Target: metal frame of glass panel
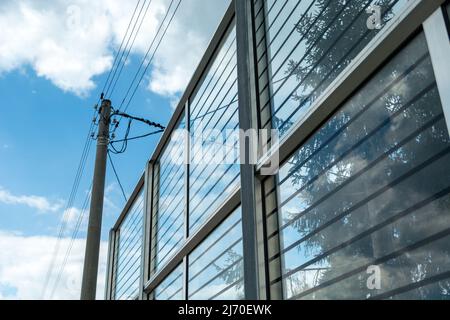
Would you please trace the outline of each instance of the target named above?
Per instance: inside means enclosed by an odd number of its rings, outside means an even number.
[[[445,29],[446,24],[444,15],[445,13],[441,10],[437,10],[425,21],[423,25],[429,49],[437,83],[440,93],[441,100],[448,127],[450,128],[450,71],[450,62],[448,56],[450,52],[450,30]]]
[[[118,256],[120,233],[124,223],[131,213],[136,201],[144,190],[144,176],[142,176],[139,182],[118,219],[115,225],[111,230],[109,235],[108,254],[107,264],[108,262],[105,294],[105,298],[109,300],[115,299],[116,275],[117,270],[116,266],[118,261]],[[146,200],[143,194],[144,200],[143,209],[144,213],[143,217],[143,224],[145,224]],[[135,296],[129,298],[136,299],[139,297],[139,292]],[[141,260],[139,269],[143,268]],[[139,280],[143,277],[140,275]],[[142,243],[142,247],[144,247],[144,243]],[[140,283],[138,287],[141,287]]]
[[[278,220],[265,218],[267,213],[279,207],[278,177],[260,177],[260,170],[275,160],[276,150],[281,164],[285,163],[298,148],[362,85],[398,50],[420,29],[424,30],[433,64],[445,116],[449,128],[450,110],[450,95],[449,65],[450,47],[442,5],[445,0],[413,0],[387,24],[313,102],[306,113],[299,118],[282,138],[278,148],[261,155],[257,166],[241,166],[241,183],[192,235],[186,226],[184,243],[164,266],[156,272],[152,272],[151,241],[154,231],[152,227],[153,206],[159,196],[153,191],[158,178],[158,160],[169,141],[172,133],[176,128],[178,119],[183,115],[189,116],[189,101],[216,56],[230,25],[236,21],[237,50],[238,60],[239,121],[241,128],[260,128],[271,117],[267,110],[261,110],[261,101],[270,98],[268,69],[267,36],[268,27],[264,16],[269,9],[266,0],[232,1],[182,98],[136,189],[145,188],[145,200],[144,247],[142,255],[141,290],[138,299],[152,299],[154,290],[181,264],[183,272],[183,298],[187,298],[188,266],[188,256],[241,204],[243,214],[244,242],[244,290],[246,299],[283,299],[283,286],[270,286],[271,279],[279,277],[281,272],[281,262],[271,262],[278,267],[269,267],[268,256],[280,251],[279,239],[266,239],[265,235],[272,233],[278,229]],[[112,266],[116,255],[116,233],[134,200],[132,196],[110,236],[106,297],[112,300],[113,274]],[[187,200],[184,202],[186,223],[189,204]],[[189,198],[189,188],[185,186],[185,200]],[[190,170],[187,166],[185,177]]]
[[[153,166],[156,173],[153,188],[153,196],[155,200],[151,208],[152,214],[151,218],[152,222],[150,226],[153,234],[150,240],[150,259],[153,260],[151,273],[156,273],[165,265],[170,258],[179,248],[186,239],[185,229],[185,217],[186,213],[185,206],[186,200],[184,192],[185,188],[185,167],[184,162],[181,158],[185,157],[186,147],[185,136],[180,137],[179,132],[174,132],[169,142],[158,160]],[[177,129],[185,129],[186,125],[185,118],[182,114],[177,125]]]

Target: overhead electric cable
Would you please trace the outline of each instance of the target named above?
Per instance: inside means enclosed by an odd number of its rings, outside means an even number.
[[[119,143],[127,141],[127,142],[130,141],[145,138],[154,135],[164,132],[164,130],[160,130],[152,132],[146,134],[130,138],[123,139],[119,140],[111,141],[111,143]]]
[[[66,217],[70,208],[72,208],[73,204],[74,203],[85,167],[92,143],[91,134],[95,126],[94,120],[91,124],[85,143],[81,158],[79,163],[78,168],[71,191],[68,201],[66,205],[60,226],[55,246],[52,255],[49,268],[46,274],[42,294],[42,298],[44,299],[54,267],[55,267],[56,258],[58,254],[61,240],[64,234],[67,224]]]
[[[89,129],[76,175],[61,223],[55,247],[52,256],[49,268],[44,281],[42,296],[44,299],[54,269],[61,242],[67,226],[67,216],[76,198],[85,167],[87,159],[89,155],[93,139],[92,138],[97,119],[95,118]],[[118,79],[122,72],[121,64],[127,62],[122,60],[127,51],[126,58],[130,53],[138,33],[141,28],[151,2],[147,6],[146,10],[132,41],[132,45],[128,48],[128,45],[132,37],[146,2],[143,3],[130,34],[129,31],[136,15],[141,0],[137,3],[118,51],[116,55],[111,69],[104,84],[99,102],[109,93],[111,88],[115,89]],[[129,107],[144,76],[153,60],[155,55],[165,36],[182,1],[179,1],[156,47],[129,100],[125,110]],[[135,76],[119,109],[122,107],[149,55],[154,43],[168,16],[174,2],[174,0],[172,0],[164,18]],[[58,285],[71,251],[71,244],[70,249],[65,255],[62,266],[61,266],[51,293],[52,298]],[[125,152],[129,140],[137,139],[162,132],[162,130],[138,137],[128,138],[132,120],[130,119],[125,138],[123,148],[118,152]],[[79,233],[76,227],[74,234]],[[116,76],[119,68],[120,69],[117,79]],[[82,223],[77,221],[77,225]]]
[[[135,82],[138,78],[141,70],[147,60],[160,31],[161,31],[173,5],[174,0],[172,0],[166,13],[159,27],[157,32],[150,45],[129,87],[118,109],[120,112]],[[148,61],[146,66],[136,86],[130,99],[129,100],[124,112],[127,110],[141,82],[153,60],[156,53],[166,34],[181,3],[181,0],[179,0],[177,5],[165,29],[164,30],[162,35],[151,57]]]
[[[131,31],[129,35],[128,36],[128,31],[130,27],[134,20],[136,13],[138,7],[142,0],[138,0],[135,10],[129,22],[129,24],[127,28],[127,31],[124,36],[122,40],[122,42],[118,52],[117,53],[115,61],[117,62],[117,66],[114,70],[114,64],[111,70],[112,71],[113,71],[111,80],[107,86],[106,92],[104,88],[103,90],[104,96],[107,97],[111,86],[120,65],[123,61],[123,57],[126,50],[128,46],[128,44],[133,34],[136,23],[142,11],[145,4],[145,0],[144,1],[140,10],[132,31]],[[121,50],[125,41],[125,39],[127,39],[125,47],[123,50]],[[108,77],[108,81],[109,79],[111,77]]]
[[[86,213],[87,208],[90,201],[92,189],[92,183],[87,193],[81,210],[79,215],[68,247],[65,254],[64,259],[61,265],[56,279],[52,290],[50,295],[50,299],[53,298],[60,281],[63,274],[71,253],[73,246]]]
[[[95,118],[96,110],[93,116],[94,119],[90,126],[78,168],[68,201],[61,222],[55,246],[50,260],[50,264],[45,277],[42,293],[42,297],[44,300],[49,283],[55,267],[56,258],[58,254],[61,240],[64,234],[67,225],[66,222],[66,217],[68,210],[72,207],[76,197],[87,159],[91,148],[93,131],[96,125],[97,118]],[[106,89],[111,78],[112,73],[117,62],[128,34],[129,29],[134,19],[141,0],[138,0],[135,8],[120,46],[118,52],[116,53],[113,65],[108,75],[103,87],[101,96],[97,104],[98,105],[104,96],[105,89]]]
[[[140,22],[139,26],[137,30],[134,34],[134,37],[132,42],[127,51],[127,53],[121,65],[119,73],[115,80],[111,90],[108,94],[109,97],[113,97],[112,96],[123,71],[126,61],[128,61],[128,58],[133,48],[138,35],[142,27],[144,21],[149,9],[152,2],[152,0],[150,0],[147,6]]]
[[[107,154],[108,154],[108,158],[114,173],[117,181],[121,190],[123,196],[125,200],[125,204],[128,200],[124,190],[123,186],[121,182],[114,164],[110,153],[110,152],[109,148]]]

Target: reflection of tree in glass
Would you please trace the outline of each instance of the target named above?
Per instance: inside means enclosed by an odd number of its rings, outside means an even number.
[[[273,124],[274,128],[278,128],[279,130],[279,134],[280,136],[284,136],[289,130],[292,127],[293,123],[292,121],[288,121],[286,122],[282,119],[275,116],[273,118]]]
[[[425,90],[432,76],[430,61],[427,57],[420,67],[409,71],[408,80],[398,87],[385,93],[366,111],[368,122],[345,126],[355,116],[355,111],[370,102],[363,95],[386,87],[387,80],[402,76],[397,71],[407,61],[415,62],[420,51],[425,52],[425,39],[421,36],[414,41],[417,48],[397,59],[397,63],[371,82],[368,89],[357,95],[303,146],[291,161],[291,184],[298,190],[302,190],[296,198],[302,203],[302,212],[291,212],[286,220],[296,219],[294,226],[303,242],[298,245],[299,256],[305,256],[311,259],[362,233],[415,204],[418,198],[425,198],[438,182],[448,187],[442,179],[448,179],[448,172],[443,172],[442,167],[430,165],[428,179],[411,178],[399,188],[388,188],[383,195],[384,201],[369,198],[381,186],[387,186],[397,174],[418,171],[417,167],[427,158],[423,155],[434,155],[449,144],[447,131],[443,125],[434,124],[431,130],[424,130],[414,138],[388,155],[374,167],[367,167],[399,142],[398,139],[405,139],[404,127],[423,128],[433,119],[442,113],[439,99],[435,86]],[[366,15],[358,16],[368,1],[346,1],[347,5],[343,10],[343,1],[332,1],[318,0],[320,6],[329,5],[320,17],[310,15],[299,23],[297,30],[313,48],[302,61],[290,61],[287,74],[294,73],[300,85],[294,99],[302,104],[306,98],[314,100],[320,92],[316,87],[325,87],[324,83],[334,78],[349,61],[345,55],[353,50],[356,40],[367,36]],[[360,265],[364,265],[435,233],[441,223],[448,223],[449,197],[435,201],[428,209],[413,211],[395,223],[374,230],[354,243],[343,247],[313,264],[323,268],[317,281],[305,281],[305,273],[296,273],[285,281],[289,283],[289,296],[298,294],[306,289],[336,278]],[[405,254],[382,265],[382,277],[385,288],[382,292],[423,279],[429,274],[438,274],[443,265],[450,263],[449,245],[435,243],[431,250],[416,250],[417,253]],[[366,284],[367,276],[365,273],[316,292],[314,298],[363,298],[376,295],[377,291],[369,290]],[[413,291],[407,297],[420,299],[441,297],[450,291],[450,282],[443,281],[440,285],[432,286]],[[378,1],[384,10],[384,22],[393,15],[385,10],[395,1]],[[324,142],[344,127],[338,139],[332,140],[323,146]],[[381,123],[380,119],[388,119],[383,127],[375,128],[372,122]],[[345,185],[350,178],[360,173],[362,178]],[[361,204],[349,214],[342,215],[357,204]],[[313,21],[315,25],[308,32],[304,32]],[[349,22],[355,19],[356,23],[349,27]],[[308,236],[313,232],[318,232],[315,236]],[[329,25],[339,12],[338,18]],[[326,223],[331,224],[319,231]],[[304,162],[310,156],[312,161]],[[341,160],[337,157],[346,154]]]
[[[214,266],[220,275],[220,278],[224,281],[226,285],[230,285],[235,284],[234,288],[234,292],[238,293],[239,296],[236,297],[236,299],[244,299],[243,286],[243,278],[243,259],[242,254],[237,253],[234,249],[229,249],[226,253],[227,257],[225,261],[224,265],[219,265],[215,263]]]
[[[370,15],[365,11],[374,3],[382,8],[382,18],[381,25],[384,26],[393,16],[392,7],[399,0],[383,0],[373,1],[364,0],[340,1],[316,0],[314,6],[315,10],[306,13],[304,17],[300,20],[295,29],[299,33],[298,40],[302,39],[300,46],[305,46],[305,55],[289,59],[287,68],[285,72],[286,78],[295,77],[299,82],[298,87],[292,95],[292,99],[297,102],[298,108],[302,108],[309,103],[313,102],[351,61],[374,36],[378,30],[371,30],[367,28],[367,20]],[[291,124],[281,122],[279,128],[282,129]]]

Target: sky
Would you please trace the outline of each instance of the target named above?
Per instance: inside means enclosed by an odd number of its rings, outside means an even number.
[[[72,207],[65,211],[88,130],[92,120],[93,108],[97,101],[138,0],[129,1],[113,0],[64,0],[44,1],[22,0],[1,0],[0,6],[0,124],[0,299],[79,299],[87,221],[87,214],[75,240],[66,266],[56,286],[56,279],[92,179],[94,152],[90,153],[77,197]],[[183,0],[127,112],[166,125],[178,101],[200,60],[229,3],[229,0]],[[117,85],[111,98],[114,107],[120,104],[170,4],[171,0],[152,0],[149,9]],[[129,143],[127,153],[112,157],[127,196],[131,194],[160,137],[160,135]],[[103,299],[108,231],[113,226],[125,203],[112,169],[108,166],[97,296]],[[42,292],[63,218],[68,226],[59,245],[59,251],[47,290]],[[130,135],[144,134],[150,130],[144,125],[134,124]],[[123,136],[125,128],[119,128],[117,137]],[[145,4],[140,0],[138,9]]]

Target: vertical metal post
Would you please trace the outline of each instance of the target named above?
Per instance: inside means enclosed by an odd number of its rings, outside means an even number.
[[[109,129],[111,110],[111,101],[107,100],[103,100],[100,112],[99,128],[97,140],[97,147],[92,191],[89,220],[86,247],[83,273],[81,295],[81,300],[95,300],[96,296],[96,292],[101,235],[102,214],[103,210],[104,194],[107,154],[107,150],[109,142]]]
[[[255,186],[257,198],[257,222],[259,273],[260,299],[271,300],[277,300],[282,299],[282,290],[281,285],[271,285],[272,279],[280,278],[281,272],[281,265],[278,260],[269,262],[269,258],[280,252],[279,237],[273,237],[269,240],[268,235],[278,231],[278,214],[272,214],[277,207],[278,197],[277,178],[265,176],[260,182]],[[268,47],[268,35],[266,18],[268,13],[268,4],[266,0],[255,0],[253,10],[255,54],[256,64],[255,71],[257,75],[256,89],[257,93],[259,128],[264,130],[273,130],[271,118],[272,117],[271,98],[273,90],[270,79],[272,74],[271,65],[269,61],[270,51],[270,47]],[[267,134],[267,137],[260,136],[260,147],[265,147],[257,154],[262,157],[267,150],[267,148],[273,141],[271,135]],[[266,125],[262,129],[262,123]]]
[[[190,103],[186,101],[185,108],[185,121],[184,152],[184,159],[185,169],[184,184],[185,184],[184,191],[185,199],[184,222],[184,238],[186,242],[189,237],[189,183],[190,161]],[[186,256],[183,260],[183,299],[188,301],[188,271],[188,257]]]
[[[112,298],[112,284],[113,268],[114,262],[115,240],[115,233],[114,229],[111,229],[109,234],[108,251],[107,267],[106,278],[105,296],[105,300],[111,300]]]
[[[244,131],[257,128],[256,99],[256,82],[254,68],[253,22],[252,19],[252,1],[244,0],[235,0],[236,20],[237,57],[238,81],[239,116],[240,129]],[[251,146],[246,146],[245,141],[240,141],[241,161],[244,157],[245,159],[241,165],[241,198],[243,237],[244,271],[244,287],[246,300],[259,300],[259,286],[257,228],[256,192],[255,187],[256,183],[255,172],[255,166],[250,162]]]
[[[139,295],[141,300],[146,300],[146,295],[144,291],[144,287],[146,283],[150,277],[150,248],[152,243],[151,238],[152,213],[153,199],[153,163],[148,161],[145,172],[144,197],[144,212],[143,235],[143,240],[141,254],[142,257],[141,262],[140,292]]]
[[[425,33],[434,71],[437,84],[447,127],[450,134],[450,58],[450,46],[449,35],[443,12],[441,8],[438,8],[423,24]]]
[[[111,281],[110,300],[116,300],[117,277],[118,262],[120,243],[120,228],[114,230],[114,248],[113,257],[112,272]]]
[[[149,279],[155,274],[157,265],[156,255],[157,247],[157,235],[156,231],[158,226],[157,216],[158,212],[159,197],[160,165],[159,160],[153,163],[152,195],[152,205],[150,209],[151,220],[150,237],[150,244],[149,251],[150,257],[149,264]],[[149,300],[154,300],[154,296],[153,292],[149,292]]]

